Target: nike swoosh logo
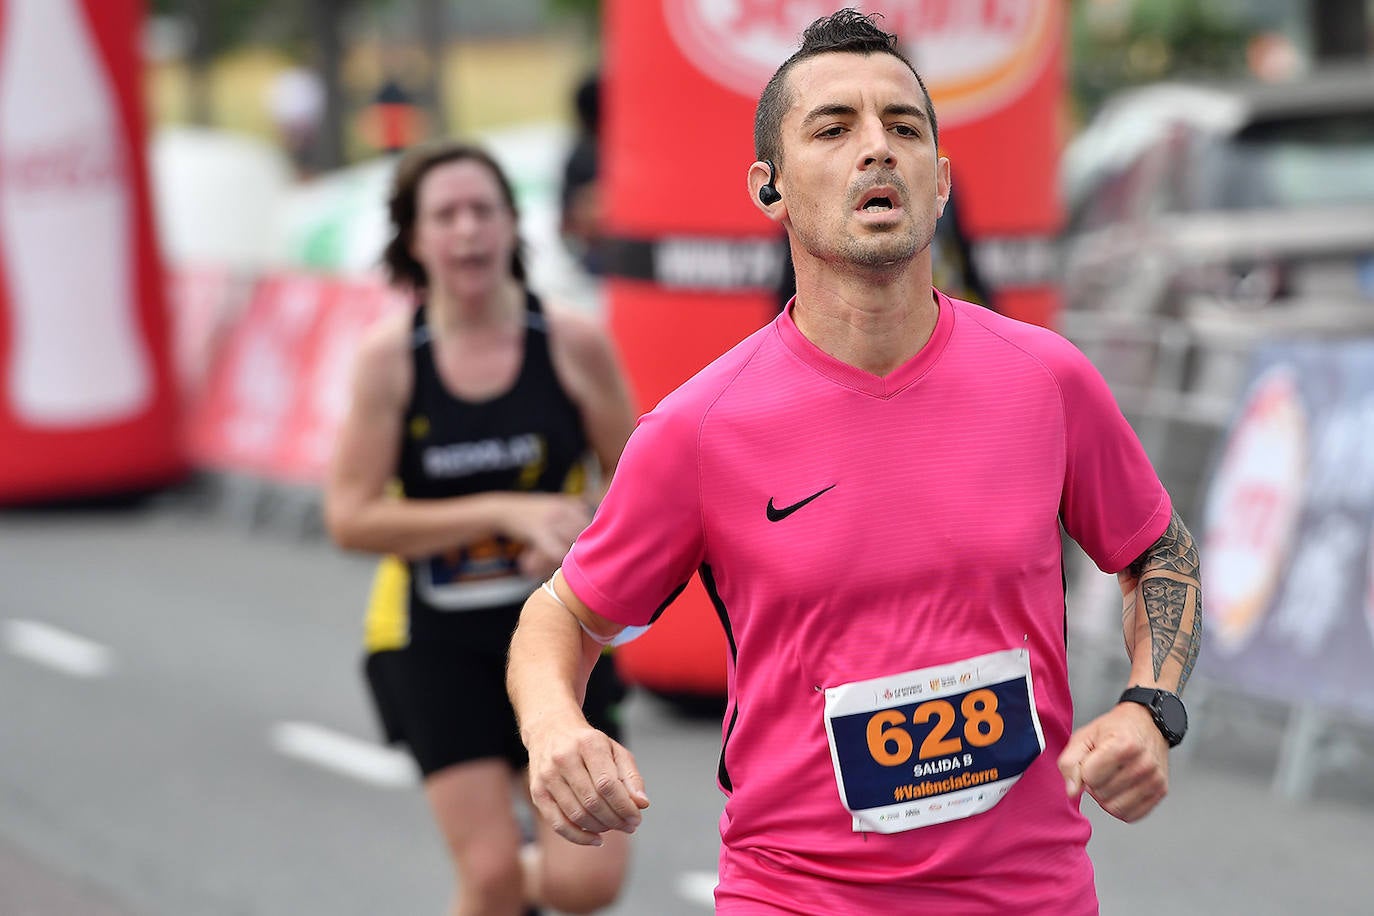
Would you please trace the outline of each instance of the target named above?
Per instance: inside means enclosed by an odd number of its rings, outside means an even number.
[[[766,511],[767,518],[771,522],[777,522],[786,518],[830,490],[834,488],[833,484],[791,505],[781,508],[775,507],[773,500],[770,496]]]

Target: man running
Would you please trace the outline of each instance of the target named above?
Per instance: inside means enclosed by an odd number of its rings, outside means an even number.
[[[1063,337],[946,296],[932,287],[930,242],[950,191],[950,164],[939,156],[936,114],[922,81],[889,34],[849,9],[814,22],[759,99],[749,188],[761,209],[788,231],[798,287],[792,306],[660,402],[636,427],[604,504],[550,581],[526,603],[512,645],[507,681],[530,758],[533,797],[557,834],[593,846],[608,831],[634,831],[649,801],[630,753],[586,724],[577,697],[602,644],[626,626],[649,623],[698,570],[726,628],[731,655],[719,783],[725,794],[717,907],[720,914],[983,913],[1095,914],[1098,908],[1079,797],[1085,788],[1106,811],[1127,822],[1146,816],[1168,790],[1168,750],[1187,726],[1178,697],[1198,655],[1202,612],[1195,545],[1097,370]],[[1101,568],[1120,576],[1132,673],[1121,703],[1074,732],[1066,659],[1061,524]]]

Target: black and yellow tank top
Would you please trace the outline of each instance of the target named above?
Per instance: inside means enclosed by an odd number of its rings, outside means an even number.
[[[412,335],[413,390],[403,424],[397,479],[407,499],[440,499],[494,491],[560,492],[581,493],[585,487],[588,442],[579,411],[557,378],[550,354],[546,321],[538,298],[528,292],[523,362],[513,386],[487,401],[467,401],[448,392],[439,376],[424,308],[417,309]],[[525,546],[501,536],[459,546],[440,555],[406,563],[389,557],[378,571],[367,621],[367,644],[372,649],[393,648],[421,634],[430,615],[503,609],[515,612],[538,583],[518,575],[517,558]],[[499,630],[513,625],[513,619],[497,623]],[[398,606],[403,595],[409,608]],[[466,626],[454,618],[452,626]]]

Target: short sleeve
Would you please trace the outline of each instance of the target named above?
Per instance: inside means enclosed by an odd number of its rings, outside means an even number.
[[[697,457],[699,420],[672,412],[669,399],[639,421],[621,457],[606,496],[588,528],[581,534],[564,560],[563,575],[570,588],[589,608],[607,619],[633,626],[645,625],[678,592],[703,561],[704,547]]]
[[[1067,343],[1057,373],[1064,404],[1066,427],[1066,467],[1060,512],[1066,531],[1104,572],[1117,573],[1134,561],[1165,532],[1172,514],[1172,503],[1137,436],[1121,412],[1101,373],[1077,350]]]

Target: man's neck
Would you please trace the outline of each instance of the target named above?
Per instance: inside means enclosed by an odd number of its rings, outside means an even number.
[[[928,261],[918,258],[903,267],[888,271],[878,269],[839,273],[824,265],[798,266],[796,299],[792,316],[800,332],[817,347],[838,360],[880,377],[887,375],[914,357],[932,336],[938,316]]]

